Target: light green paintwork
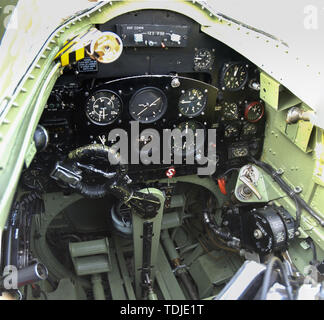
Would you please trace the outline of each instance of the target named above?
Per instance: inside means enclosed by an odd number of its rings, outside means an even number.
[[[262,199],[258,199],[254,192],[250,198],[246,200],[240,199],[239,195],[237,197],[241,202],[250,203],[266,203],[286,196],[286,194],[280,189],[276,188],[275,184],[273,182],[272,178],[264,172],[261,168],[256,168],[259,172],[259,178],[255,187],[256,189],[259,193]],[[239,188],[245,184],[239,179],[237,179],[237,182],[235,188],[235,193],[237,196]],[[241,175],[242,169],[241,170],[239,176]]]

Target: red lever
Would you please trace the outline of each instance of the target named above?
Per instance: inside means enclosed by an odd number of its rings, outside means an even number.
[[[225,178],[219,178],[218,180],[218,184],[221,192],[222,194],[227,195],[226,186],[226,182]]]

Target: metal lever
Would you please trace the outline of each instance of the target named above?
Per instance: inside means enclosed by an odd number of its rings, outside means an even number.
[[[262,198],[262,197],[251,181],[245,176],[240,176],[239,178],[241,182],[243,182],[255,195],[258,199],[259,200],[263,199]]]

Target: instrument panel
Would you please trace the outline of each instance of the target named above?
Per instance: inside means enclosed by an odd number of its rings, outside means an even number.
[[[216,129],[217,141],[218,176],[230,168],[244,165],[249,155],[256,157],[262,152],[265,118],[265,112],[263,102],[259,100],[259,93],[250,86],[251,81],[258,81],[259,70],[253,64],[228,47],[200,31],[200,26],[189,18],[172,12],[160,10],[144,10],[120,16],[98,27],[103,32],[115,32],[123,43],[124,49],[119,59],[110,64],[101,64],[89,58],[80,61],[66,69],[56,84],[48,101],[41,123],[49,132],[51,144],[56,152],[65,152],[73,148],[105,140],[111,130],[119,128],[131,133],[131,124],[134,120],[139,122],[140,129],[153,128],[161,133],[163,129],[180,129],[182,132],[191,129],[196,137],[197,130],[203,129],[207,138],[209,129]],[[131,166],[136,174],[141,175],[142,179],[163,176],[168,166],[158,165],[149,166]],[[197,148],[206,152],[208,145],[190,145],[183,141],[173,143],[172,148],[175,154],[186,156]],[[193,174],[197,172],[195,166],[184,164],[175,168],[178,175]],[[151,141],[140,136],[138,140],[140,146],[144,146]]]
[[[218,92],[218,88],[198,80],[179,76],[155,75],[142,75],[144,76],[130,77],[109,81],[95,88],[90,92],[86,102],[85,113],[91,125],[98,125],[100,126],[109,125],[115,122],[119,127],[128,125],[129,121],[137,121],[142,124],[153,124],[160,128],[166,128],[165,123],[173,125],[177,123],[178,119],[189,119],[196,118],[209,126],[212,122],[212,115],[215,108]]]

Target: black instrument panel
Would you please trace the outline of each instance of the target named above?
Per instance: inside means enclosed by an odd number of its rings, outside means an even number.
[[[96,101],[95,97],[106,90],[109,94],[113,94],[120,99],[120,104],[123,104],[124,110],[120,117],[115,119],[114,126],[123,127],[128,125],[130,121],[138,121],[142,124],[153,124],[160,128],[164,128],[166,122],[169,126],[177,123],[179,119],[194,118],[208,125],[212,124],[218,91],[216,87],[195,79],[177,76],[157,75],[141,75],[143,76],[130,77],[109,81],[95,88],[89,93],[89,97],[87,101]],[[99,123],[90,119],[91,125]],[[87,115],[88,105],[87,102],[86,113]]]
[[[110,64],[101,64],[87,58],[67,68],[55,85],[40,123],[49,130],[51,144],[63,152],[91,143],[97,143],[113,129],[120,128],[130,133],[131,121],[140,121],[140,129],[153,128],[160,132],[164,129],[195,129],[204,128],[207,135],[208,129],[216,129],[217,137],[218,175],[230,168],[246,164],[248,154],[257,157],[262,153],[265,117],[264,107],[259,98],[259,93],[250,87],[250,81],[258,81],[258,70],[252,63],[230,48],[200,31],[200,25],[189,18],[176,13],[163,10],[143,10],[121,15],[96,28],[102,31],[112,31],[120,36],[124,45],[124,51],[118,60]],[[131,166],[130,170],[135,172],[147,172],[142,174],[143,179],[165,175],[165,166],[152,166],[141,167]],[[196,169],[187,165],[177,166],[177,173],[183,175],[196,173]],[[175,152],[182,155],[184,143],[178,143],[173,146]]]

